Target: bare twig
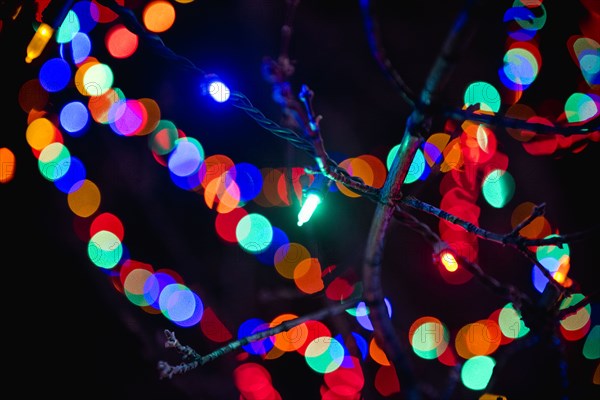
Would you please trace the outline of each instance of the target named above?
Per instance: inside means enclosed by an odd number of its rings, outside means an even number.
[[[158,367],[160,374],[160,378],[171,378],[175,375],[185,373],[189,371],[234,351],[248,344],[292,329],[310,320],[321,320],[338,314],[357,305],[362,300],[358,298],[346,301],[339,304],[323,308],[317,311],[294,319],[288,320],[274,327],[234,341],[229,342],[228,344],[210,353],[203,356],[200,355],[188,346],[184,346],[175,338],[175,334],[169,330],[165,330],[165,334],[167,338],[165,345],[168,348],[175,348],[179,353],[183,354],[183,362],[177,365],[172,365],[164,361],[158,362]]]
[[[597,290],[592,293],[586,296],[581,300],[577,303],[564,309],[560,310],[557,314],[557,320],[561,320],[571,315],[577,313],[581,309],[591,303],[594,299],[600,295],[600,290]]]
[[[165,329],[165,335],[167,338],[165,345],[166,348],[174,348],[178,353],[182,354],[183,360],[193,360],[201,357],[194,349],[189,346],[181,344],[175,336],[175,333]]]
[[[543,204],[535,205],[532,211],[529,216],[515,226],[511,232],[506,236],[510,238],[518,237],[520,235],[520,231],[527,226],[533,222],[536,218],[544,215],[546,206],[544,202]]]
[[[288,58],[290,42],[291,42],[291,37],[293,30],[293,19],[294,19],[296,10],[300,3],[300,0],[286,0],[286,11],[284,23],[282,27],[281,43],[280,54],[280,58]]]
[[[538,260],[536,256],[529,248],[525,247],[518,246],[514,246],[522,255],[535,265],[538,269],[551,284],[562,294],[568,294],[572,292],[572,290],[570,287],[566,287],[561,284],[556,280],[545,266]]]
[[[362,11],[363,19],[371,51],[372,54],[379,67],[392,85],[399,93],[404,100],[409,106],[414,107],[417,99],[415,94],[412,89],[408,86],[387,56],[386,51],[382,43],[379,24],[375,16],[374,4],[376,0],[360,0],[359,2]]]
[[[519,231],[532,222],[537,217],[543,215],[545,208],[545,204],[537,205],[534,209],[529,217],[520,223],[510,232],[506,234],[501,234],[489,231],[439,208],[410,196],[406,196],[400,200],[402,204],[420,210],[456,225],[457,225],[483,239],[505,245],[522,246],[526,247],[555,245],[562,248],[562,245],[568,243],[583,239],[592,231],[600,228],[600,226],[593,227],[589,230],[570,234],[556,235],[539,239],[529,239],[519,235]]]
[[[430,109],[428,112],[433,113],[432,105],[436,96],[445,86],[450,77],[452,71],[456,65],[456,61],[459,57],[459,53],[464,49],[470,40],[471,36],[474,31],[467,30],[467,24],[476,10],[479,0],[467,0],[463,9],[454,22],[448,34],[441,50],[430,72],[420,96],[420,106]]]
[[[273,91],[272,97],[274,101],[282,107],[283,115],[283,124],[289,128],[295,130],[299,129],[303,125],[302,116],[302,106],[296,99],[288,79],[294,74],[295,70],[294,64],[289,57],[289,50],[293,29],[293,19],[300,0],[287,0],[284,23],[281,29],[281,43],[279,55],[275,60],[270,57],[264,57],[262,69],[264,78],[272,85]]]
[[[526,121],[519,119],[501,115],[482,112],[475,112],[470,110],[454,109],[443,109],[439,111],[444,117],[456,120],[467,120],[474,121],[500,127],[518,129],[534,132],[537,134],[561,134],[565,135],[576,134],[585,134],[599,131],[597,119],[589,121],[584,124],[573,124],[558,126],[551,126],[544,124]]]
[[[441,209],[412,197],[407,196],[400,200],[402,205],[406,205],[416,209],[420,210],[456,225],[457,225],[479,237],[488,240],[500,243],[505,244],[503,241],[506,235],[501,235],[485,230],[470,222],[460,218]]]

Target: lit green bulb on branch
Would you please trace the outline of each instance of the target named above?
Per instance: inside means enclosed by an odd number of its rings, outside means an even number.
[[[318,194],[314,193],[309,193],[306,197],[300,210],[298,214],[298,223],[297,221],[298,226],[302,226],[305,223],[309,221],[317,207],[321,203],[322,199]]]
[[[298,215],[298,220],[297,225],[300,226],[309,221],[316,209],[322,201],[332,181],[329,180],[320,174],[317,174],[309,188],[305,190],[305,194],[303,203]]]

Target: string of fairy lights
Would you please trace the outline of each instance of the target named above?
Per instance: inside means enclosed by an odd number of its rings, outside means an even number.
[[[61,25],[55,33],[61,56],[47,59],[41,67],[38,79],[27,82],[22,90],[25,108],[28,99],[39,98],[39,92],[57,93],[65,89],[71,81],[80,94],[89,98],[88,105],[76,100],[63,105],[56,124],[52,115],[36,115],[27,128],[26,137],[36,156],[41,174],[67,195],[67,200],[73,213],[82,218],[93,218],[89,226],[88,254],[92,263],[107,272],[117,289],[133,303],[149,313],[161,313],[172,322],[184,328],[199,324],[206,337],[218,342],[231,339],[232,335],[212,310],[207,309],[198,295],[187,286],[180,275],[168,269],[155,270],[152,265],[133,259],[124,245],[125,229],[119,217],[109,212],[99,213],[101,190],[92,180],[87,178],[84,164],[71,154],[63,138],[84,136],[90,118],[123,137],[148,136],[149,146],[157,162],[169,169],[170,177],[176,185],[187,190],[202,190],[207,205],[218,213],[215,223],[216,231],[223,240],[238,244],[261,261],[273,266],[282,277],[292,280],[302,292],[310,294],[324,290],[320,264],[302,244],[289,242],[286,234],[259,214],[246,212],[242,205],[258,197],[261,188],[256,182],[273,181],[263,178],[258,168],[246,163],[234,164],[229,157],[222,155],[205,156],[202,145],[195,138],[187,136],[172,122],[160,119],[160,108],[153,99],[128,99],[122,90],[113,86],[115,78],[110,67],[91,56],[91,44],[86,35],[92,28],[82,24],[94,2],[77,2],[67,16],[69,23]],[[317,321],[310,321],[296,329],[243,347],[247,352],[272,359],[292,351],[302,354],[311,368],[320,373],[332,373],[344,363],[359,364],[349,359],[339,358],[346,352],[342,337],[334,337],[327,326]],[[253,317],[239,326],[237,336],[244,337],[297,316],[292,314],[283,314],[268,322]],[[350,297],[355,289],[342,279],[337,279],[326,291],[328,297],[337,301]],[[107,35],[107,47],[110,52],[114,43],[119,40],[121,52],[128,33],[118,24]],[[219,81],[207,81],[207,92],[217,101],[227,101],[226,88]],[[251,113],[257,114],[247,99],[240,94],[232,93]],[[366,308],[363,302],[355,313],[359,321],[368,320]],[[366,357],[366,340],[356,332],[356,339]],[[264,189],[260,200],[277,204]],[[27,54],[30,63],[40,51],[38,47]],[[301,167],[291,170],[297,177],[305,173]],[[47,35],[50,31],[37,28],[36,35]],[[109,19],[98,7],[99,20]],[[310,174],[307,181],[318,180],[318,175]],[[248,370],[248,363],[234,373]],[[330,350],[324,354],[323,345]],[[71,75],[71,67],[77,68]]]
[[[87,174],[84,162],[72,154],[66,142],[83,137],[93,122],[123,137],[148,137],[148,146],[155,160],[167,169],[172,182],[179,188],[201,194],[208,208],[216,210],[215,231],[224,242],[236,244],[263,263],[272,266],[281,277],[294,282],[296,288],[307,295],[323,291],[332,302],[348,299],[355,293],[358,283],[339,276],[325,286],[321,262],[302,244],[290,241],[289,235],[260,213],[249,212],[243,207],[251,201],[263,206],[289,206],[289,194],[302,201],[297,225],[306,225],[331,185],[348,198],[362,197],[375,201],[399,146],[391,148],[385,163],[374,156],[366,154],[336,162],[325,153],[318,153],[311,138],[275,123],[258,110],[244,94],[231,89],[215,75],[208,74],[164,45],[159,35],[173,25],[175,9],[169,0],[151,0],[140,10],[130,9],[115,1],[68,1],[58,24],[40,23],[27,49],[26,63],[35,62],[51,39],[57,40],[59,54],[42,61],[38,77],[23,84],[19,97],[21,107],[29,114],[26,138],[37,160],[40,174],[66,195],[70,211],[88,222],[86,240],[90,262],[108,274],[116,289],[147,313],[160,314],[181,328],[199,325],[207,338],[221,344],[234,336],[177,272],[135,260],[124,244],[125,228],[118,215],[101,211],[102,190]],[[248,114],[258,125],[310,155],[313,159],[324,158],[320,170],[312,171],[299,167],[291,168],[292,182],[281,169],[262,169],[248,163],[237,163],[223,154],[207,156],[201,143],[168,120],[162,119],[158,102],[149,98],[131,99],[116,85],[111,66],[94,57],[90,34],[99,23],[111,26],[103,40],[110,55],[118,59],[130,57],[143,40],[149,50],[202,75],[204,93],[219,103],[229,104]],[[491,128],[468,120],[459,124],[449,120],[445,131],[428,135],[414,158],[404,184],[425,181],[435,167],[442,171],[440,208],[478,226],[481,207],[477,204],[480,191],[488,207],[503,208],[513,199],[516,182],[508,171],[509,157],[498,149],[497,140]],[[450,366],[461,365],[462,383],[471,390],[486,389],[496,363],[492,356],[500,347],[529,334],[517,307],[509,302],[486,317],[463,326],[451,338],[451,331],[439,318],[424,315],[413,322],[407,335],[415,355]],[[484,114],[497,114],[503,102],[511,102],[506,115],[534,122],[546,121],[530,108],[517,102],[535,80],[543,61],[533,39],[546,22],[546,11],[541,1],[532,6],[517,0],[504,16],[509,32],[503,67],[497,73],[505,87],[502,94],[491,84],[480,81],[470,83],[464,93],[464,109],[476,107]],[[293,351],[302,355],[311,369],[324,375],[325,389],[338,393],[342,384],[350,399],[362,390],[364,382],[360,359],[349,354],[342,335],[336,335],[322,322],[310,321],[291,330],[244,346],[245,352],[269,360]],[[373,338],[368,307],[363,302],[348,311],[365,332],[351,332],[363,362],[368,356],[379,365],[374,386],[384,396],[401,390],[392,366]],[[592,323],[590,304],[560,321],[560,333],[568,342],[587,338],[582,353],[588,359],[600,358],[593,346],[600,332]],[[536,247],[536,258],[561,285],[571,286],[569,245]],[[453,251],[472,262],[478,258],[478,241],[474,235],[441,219],[438,226],[441,238],[451,245]],[[598,116],[600,101],[594,95],[576,92],[565,103],[566,120],[577,124]],[[593,43],[584,39],[572,41],[575,57],[589,86],[598,84],[599,74],[587,68]],[[440,258],[439,272],[447,282],[456,285],[466,283],[471,277],[449,253]],[[298,317],[288,312],[268,321],[257,318],[248,319],[237,328],[238,339]],[[247,362],[235,370],[239,391],[251,395],[250,381],[269,375],[260,364]],[[553,145],[531,141],[532,134],[516,129],[506,130],[533,155],[568,147],[556,139]],[[48,97],[74,87],[84,100],[76,99],[63,104],[59,114],[43,110]],[[526,238],[545,238],[555,234],[548,220],[541,215],[519,232]],[[514,228],[530,214],[535,205],[527,201],[514,208],[511,221]],[[532,284],[541,293],[549,281],[536,268],[532,268]],[[561,302],[562,310],[584,299],[584,295],[576,292]],[[261,388],[269,397],[277,392],[270,381]],[[340,179],[333,182],[321,173],[324,168]],[[385,299],[390,317],[393,309]]]

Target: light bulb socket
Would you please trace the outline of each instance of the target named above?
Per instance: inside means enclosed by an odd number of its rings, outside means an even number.
[[[448,244],[446,242],[442,241],[437,241],[439,242],[434,243],[432,247],[433,247],[432,255],[433,261],[436,265],[437,264],[441,262],[442,254],[444,251],[448,251],[452,252],[452,250]]]
[[[221,79],[216,74],[212,73],[208,73],[203,76],[200,83],[200,87],[202,92],[202,95],[206,96],[210,96],[210,91],[209,86],[210,88],[211,83],[217,82],[221,82]]]
[[[332,182],[331,180],[327,178],[322,174],[319,173],[314,175],[314,178],[311,184],[303,189],[303,197],[306,198],[308,194],[313,193],[317,195],[321,198],[323,198],[329,190],[329,188]]]
[[[42,12],[42,20],[47,22],[53,29],[53,30],[57,30],[63,23],[68,13],[71,9],[75,1],[76,0],[59,1],[55,0],[50,2]]]

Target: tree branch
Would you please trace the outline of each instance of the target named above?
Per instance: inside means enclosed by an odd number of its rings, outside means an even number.
[[[572,289],[564,286],[557,281],[543,264],[539,261],[534,253],[529,249],[525,247],[513,246],[526,258],[535,265],[538,269],[547,279],[558,291],[562,295],[568,294],[572,293]]]
[[[545,208],[545,204],[541,204],[536,206],[528,218],[521,222],[510,232],[506,234],[495,233],[479,227],[472,223],[411,196],[408,196],[401,199],[401,204],[420,210],[457,225],[483,239],[505,245],[524,246],[528,247],[535,246],[542,246],[555,245],[562,248],[562,245],[568,243],[583,239],[592,232],[600,228],[600,226],[594,227],[586,231],[578,232],[570,234],[556,235],[540,239],[529,239],[519,235],[519,231],[529,224],[536,218],[544,214]]]
[[[542,246],[555,245],[560,247],[564,244],[573,242],[584,238],[591,232],[598,229],[600,227],[594,227],[590,230],[566,235],[555,235],[541,239],[528,239],[523,237],[518,234],[521,229],[531,222],[537,217],[543,214],[545,204],[536,206],[531,215],[519,224],[509,234],[498,234],[481,228],[470,222],[469,222],[436,207],[411,197],[401,199],[402,204],[415,208],[457,225],[483,239],[512,247],[516,249],[520,252],[537,267],[544,276],[563,294],[573,292],[570,288],[564,286],[555,280],[551,273],[543,266],[529,248],[532,246]]]
[[[409,120],[404,136],[387,178],[382,189],[382,203],[377,205],[368,236],[363,264],[363,281],[365,290],[364,295],[366,300],[370,305],[370,318],[374,327],[374,332],[382,345],[389,359],[394,365],[401,385],[406,392],[408,399],[415,400],[421,398],[416,381],[405,354],[406,352],[397,337],[385,306],[381,278],[381,274],[384,246],[389,223],[393,214],[394,207],[386,202],[399,195],[401,186],[406,176],[412,160],[421,142],[417,135],[415,126]]]
[[[370,315],[374,330],[388,357],[395,366],[401,385],[404,389],[408,399],[417,399],[421,397],[403,347],[397,337],[383,301],[383,290],[381,280],[383,253],[387,230],[395,209],[395,201],[401,197],[401,188],[413,159],[422,141],[422,133],[428,129],[431,116],[426,112],[430,107],[437,93],[443,89],[454,67],[454,61],[458,58],[459,48],[466,43],[468,35],[466,28],[469,17],[473,11],[474,1],[467,1],[465,7],[455,21],[430,72],[420,96],[420,102],[408,118],[403,137],[381,192],[381,201],[376,208],[367,240],[363,266],[363,281],[365,289],[364,298],[373,305]]]
[[[293,319],[285,321],[277,326],[231,342],[224,346],[208,354],[201,356],[189,346],[182,345],[175,337],[175,333],[165,329],[167,340],[164,347],[173,348],[183,355],[183,362],[177,365],[172,365],[164,361],[159,361],[158,366],[160,379],[167,378],[171,378],[175,375],[185,373],[189,371],[234,351],[248,344],[289,330],[310,320],[321,320],[338,314],[357,305],[362,300],[358,298],[318,310],[318,311]]]
[[[571,315],[577,313],[581,309],[592,302],[594,299],[600,295],[600,290],[597,290],[586,296],[580,301],[574,305],[571,306],[559,311],[557,314],[557,320],[561,320]]]
[[[374,6],[375,0],[359,0],[369,44],[372,55],[375,60],[387,79],[398,92],[406,103],[413,109],[417,99],[415,94],[409,86],[405,82],[386,55],[386,51],[382,43],[378,21],[376,20]]]
[[[440,110],[442,116],[451,119],[463,121],[468,120],[493,125],[498,127],[519,129],[534,132],[537,134],[562,134],[566,135],[591,133],[599,130],[598,126],[599,122],[595,119],[584,124],[570,124],[562,126],[551,126],[539,123],[530,122],[515,118],[508,117],[508,116],[483,112],[476,112],[469,110],[444,108]]]

